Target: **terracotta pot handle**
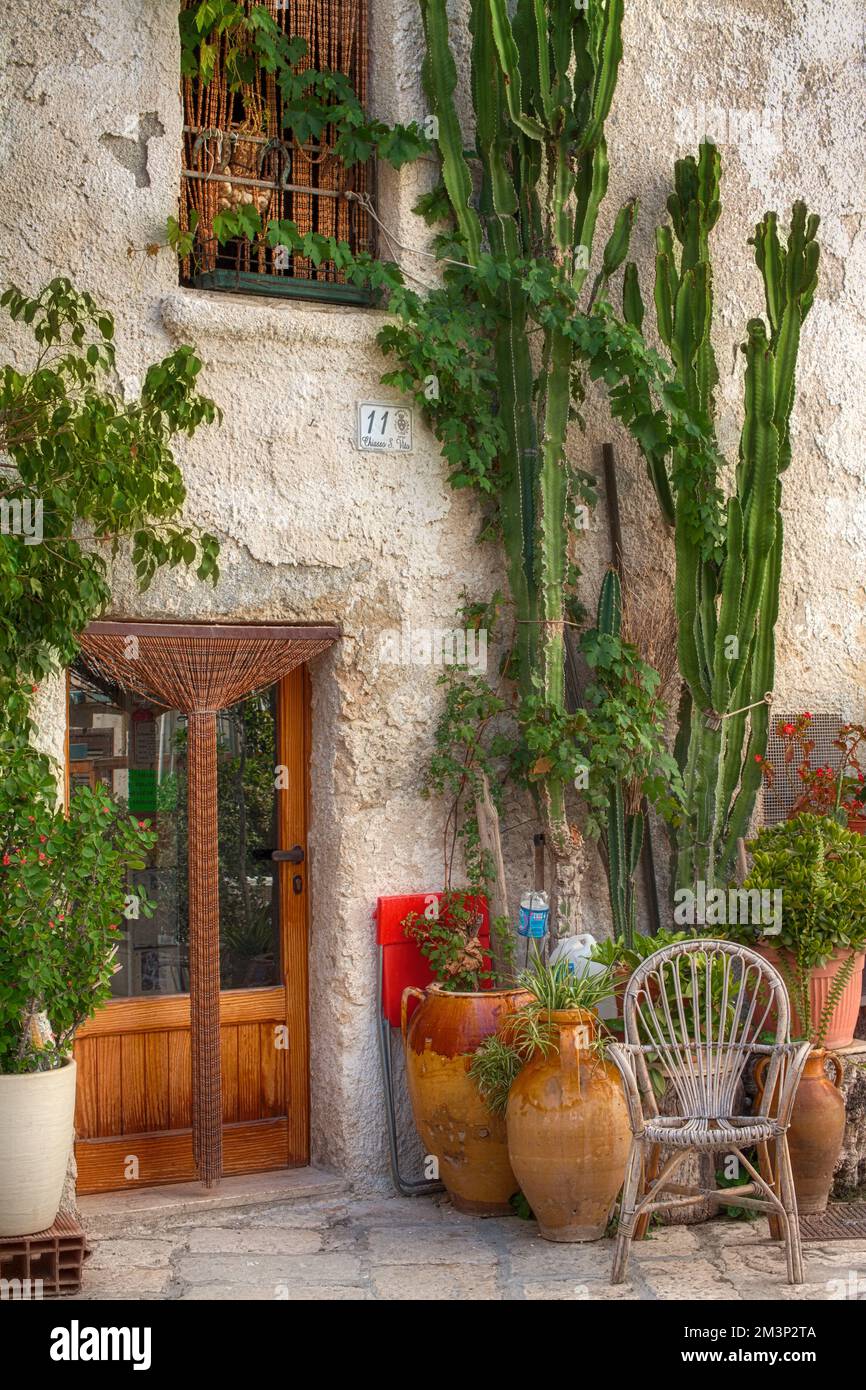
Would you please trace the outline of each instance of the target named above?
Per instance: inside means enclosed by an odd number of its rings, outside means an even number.
[[[560,1051],[561,1064],[563,1072],[576,1072],[578,1081],[578,1089],[580,1089],[580,1069],[581,1053],[588,1047],[589,1039],[587,1024],[579,1024],[559,1025]]]
[[[408,1020],[408,1002],[410,997],[414,997],[421,1001],[425,999],[425,992],[417,987],[409,986],[404,990],[401,1001],[401,1030],[404,1044],[407,1036]]]
[[[772,1059],[770,1055],[765,1054],[757,1059],[754,1070],[754,1078],[757,1087],[763,1090],[764,1084],[764,1075],[769,1064]]]
[[[840,1089],[844,1074],[843,1064],[839,1056],[834,1052],[829,1051],[825,1054],[824,1063],[832,1063],[834,1072],[832,1079],[832,1084],[838,1089]]]

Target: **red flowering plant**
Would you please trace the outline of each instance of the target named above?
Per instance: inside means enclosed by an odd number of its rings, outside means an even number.
[[[0,1074],[51,1070],[68,1058],[75,1032],[109,996],[118,938],[128,906],[127,872],[145,867],[146,854],[157,838],[144,822],[134,821],[113,802],[105,788],[76,790],[67,815],[55,805],[50,782],[44,784],[33,760],[23,760],[0,777]],[[135,912],[150,917],[154,906],[137,886]]]
[[[837,768],[827,765],[812,767],[815,740],[812,736],[812,715],[805,711],[792,721],[778,720],[775,732],[784,745],[784,761],[797,793],[789,818],[805,813],[829,816],[844,826],[863,816],[866,799],[866,782],[860,759],[866,755],[866,727],[854,724],[844,725],[833,743],[841,754]],[[770,781],[771,772],[769,764],[764,763],[764,775]]]

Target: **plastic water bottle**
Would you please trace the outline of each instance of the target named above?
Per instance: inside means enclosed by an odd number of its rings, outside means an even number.
[[[547,893],[542,891],[535,891],[524,894],[520,903],[519,912],[518,935],[522,937],[540,939],[544,937],[547,931],[549,914],[549,905]]]

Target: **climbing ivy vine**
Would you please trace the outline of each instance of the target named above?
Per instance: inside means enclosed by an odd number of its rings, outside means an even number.
[[[22,799],[56,795],[50,762],[32,751],[31,699],[41,678],[71,662],[80,632],[110,602],[109,563],[127,543],[138,580],[145,588],[162,566],[193,567],[201,580],[215,582],[218,576],[218,541],[179,520],[187,492],[172,447],[173,439],[221,418],[215,403],[196,389],[201,363],[190,346],[183,346],[146,369],[139,399],[126,401],[116,392],[114,318],[68,280],[59,276],[33,297],[11,285],[0,298],[0,308],[30,333],[32,355],[26,367],[5,363],[0,372],[0,774],[17,779]]]

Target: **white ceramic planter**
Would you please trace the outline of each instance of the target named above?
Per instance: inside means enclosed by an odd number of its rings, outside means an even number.
[[[18,1075],[0,1075],[0,1237],[31,1234],[51,1227],[59,1209],[73,1136],[76,1071],[75,1061],[69,1061],[56,1070]]]

